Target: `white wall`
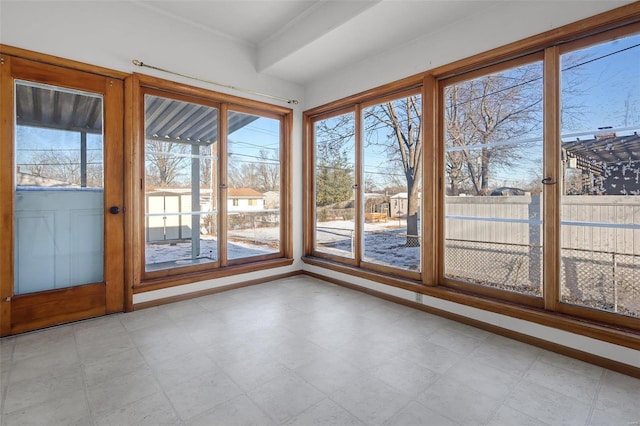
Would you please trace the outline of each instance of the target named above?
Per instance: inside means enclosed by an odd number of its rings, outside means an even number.
[[[135,66],[130,62],[136,58],[146,63],[185,74],[240,87],[302,101],[303,90],[299,85],[257,73],[253,48],[176,20],[134,3],[121,1],[14,1],[0,0],[0,43],[120,71],[141,73],[248,98],[264,101],[262,98]],[[258,274],[248,274],[136,295],[133,303],[230,284],[247,280],[285,273],[301,269],[302,241],[294,241],[294,265],[262,271]],[[302,102],[294,108],[293,162],[293,196],[295,200],[302,200],[301,134]],[[293,217],[294,235],[301,235],[302,207],[296,202]],[[292,106],[277,102],[280,106]]]
[[[28,49],[126,72],[140,72],[236,95],[240,94],[226,89],[134,66],[131,62],[134,58],[164,68],[214,81],[296,99],[303,94],[302,88],[292,83],[257,73],[253,48],[168,17],[153,10],[131,2],[119,1],[28,1],[0,0],[0,42],[12,46]],[[251,98],[251,94],[241,96]]]
[[[305,110],[366,90],[438,67],[567,24],[633,2],[631,1],[617,1],[563,0],[557,1],[521,0],[519,1],[503,1],[473,17],[462,19],[438,31],[430,32],[426,27],[424,35],[405,45],[351,65],[337,72],[327,74],[307,86],[305,93]]]

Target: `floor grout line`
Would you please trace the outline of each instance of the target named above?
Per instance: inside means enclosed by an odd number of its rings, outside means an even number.
[[[600,377],[593,396],[592,401],[585,425],[590,425],[592,421],[594,411],[595,411],[598,398],[599,398],[600,391],[602,388],[603,382],[606,376],[607,370],[603,368],[601,372]]]

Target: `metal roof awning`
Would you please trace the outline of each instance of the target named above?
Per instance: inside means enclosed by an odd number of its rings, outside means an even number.
[[[218,140],[219,111],[215,108],[203,105],[154,96],[146,95],[145,100],[145,138],[162,141],[170,141],[195,145],[210,145]],[[232,133],[258,119],[260,117],[243,113],[238,113],[231,111],[228,118],[229,133]]]
[[[102,134],[103,124],[103,101],[100,95],[27,82],[17,82],[16,87],[16,111],[17,125],[98,134]],[[145,131],[147,139],[163,140],[198,145],[209,145],[217,141],[219,120],[217,109],[209,106],[148,95],[145,99]],[[229,133],[233,133],[259,118],[258,116],[230,111],[228,118]]]
[[[17,125],[98,134],[102,134],[103,120],[102,96],[97,95],[25,82],[17,82],[15,96]]]

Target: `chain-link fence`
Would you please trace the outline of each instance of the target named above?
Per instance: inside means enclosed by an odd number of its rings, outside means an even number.
[[[447,239],[445,243],[445,275],[450,278],[459,279],[481,285],[537,296],[542,296],[542,247],[537,245],[531,245]]]
[[[619,253],[611,251],[601,251],[581,249],[573,249],[562,248],[561,253],[561,280],[562,284],[561,295],[562,301],[569,303],[622,314],[630,316],[640,317],[640,256],[632,254]]]
[[[636,317],[640,317],[640,256],[609,251],[563,248],[561,252],[561,298],[563,302]],[[542,296],[542,246],[447,239],[445,246],[445,275],[450,278],[459,279],[481,285],[537,296]]]

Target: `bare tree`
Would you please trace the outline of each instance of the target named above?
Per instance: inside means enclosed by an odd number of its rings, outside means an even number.
[[[51,149],[46,151],[37,151],[30,159],[25,169],[30,175],[46,178],[53,179],[73,185],[81,186],[82,182],[82,163],[80,154],[78,150]],[[86,163],[86,185],[89,187],[102,187],[102,160],[99,154],[90,152],[87,156]]]
[[[465,184],[477,195],[487,195],[492,170],[498,167],[511,167],[523,158],[530,143],[508,144],[531,134],[542,127],[542,88],[541,77],[542,67],[538,64],[531,64],[509,70],[499,74],[494,74],[454,84],[445,88],[446,145],[453,150],[448,150],[446,155],[449,184],[449,194],[456,195]]]
[[[263,193],[269,191],[278,191],[280,187],[280,172],[279,161],[276,155],[270,153],[266,150],[261,150],[259,156],[255,156],[240,154],[231,154],[231,158],[239,157],[229,161],[230,172],[229,173],[229,184],[233,187],[249,187]]]
[[[280,187],[280,171],[279,160],[276,154],[266,150],[261,150],[260,153],[261,160],[256,163],[255,166],[259,184],[258,189],[260,192],[279,191]]]
[[[423,162],[422,157],[423,150],[422,135],[422,118],[421,114],[422,104],[420,95],[416,95],[384,103],[366,109],[364,112],[366,144],[373,145],[381,145],[385,151],[392,167],[402,170],[406,182],[407,194],[407,246],[415,246],[419,244],[418,227],[418,216],[420,200],[420,192]],[[385,140],[380,140],[375,133],[381,130],[387,132]]]
[[[171,186],[179,182],[179,176],[189,164],[190,145],[178,142],[147,139],[145,143],[145,163],[147,184],[163,187]]]

